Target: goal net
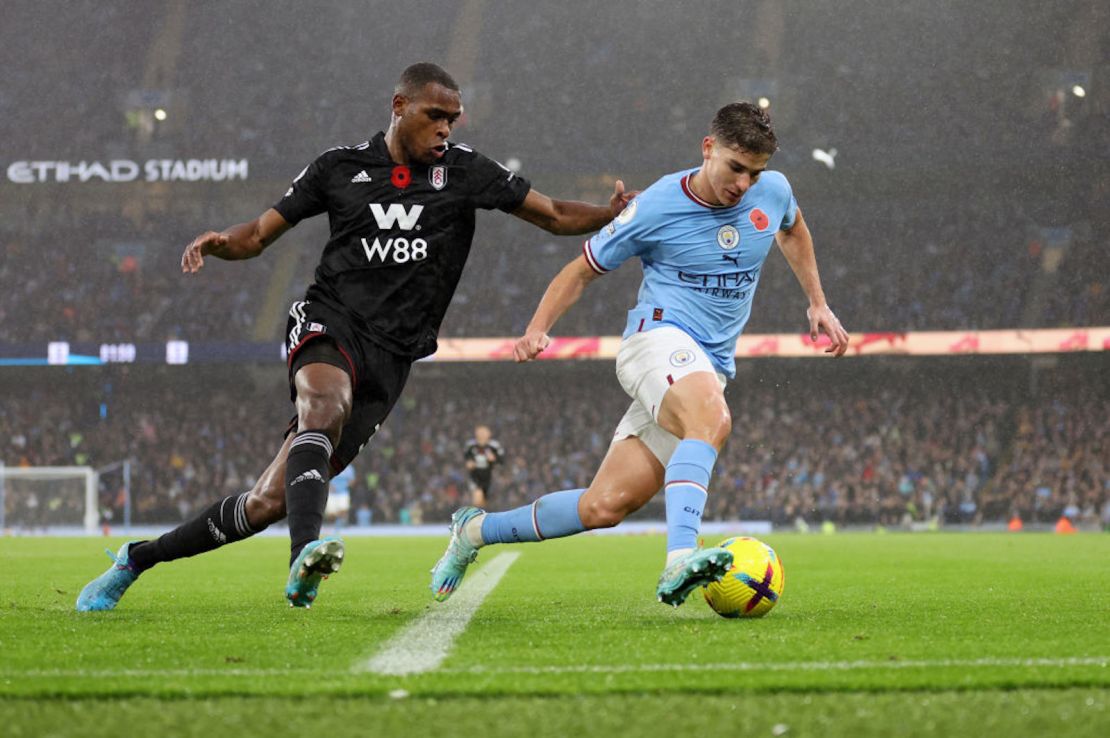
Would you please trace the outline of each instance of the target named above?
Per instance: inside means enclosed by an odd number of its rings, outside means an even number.
[[[98,473],[90,467],[11,467],[0,464],[0,531],[25,532],[49,531],[62,533],[66,529],[91,533],[96,531],[99,520],[98,507]]]

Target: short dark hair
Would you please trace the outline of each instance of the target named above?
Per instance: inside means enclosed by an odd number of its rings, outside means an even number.
[[[429,83],[439,84],[451,90],[459,91],[459,87],[453,78],[442,68],[434,63],[426,62],[420,62],[409,66],[403,71],[395,88],[395,93],[413,97]]]
[[[710,133],[720,141],[729,146],[735,146],[755,154],[773,154],[778,150],[777,141],[768,112],[747,100],[728,104],[717,111],[711,124]]]

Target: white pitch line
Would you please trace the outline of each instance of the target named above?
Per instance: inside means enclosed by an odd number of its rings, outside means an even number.
[[[520,556],[519,552],[506,552],[495,557],[468,578],[448,602],[435,606],[388,641],[376,655],[355,665],[353,671],[398,676],[417,674],[437,669],[447,656],[457,636],[463,632],[474,614],[485,598],[494,588],[511,565]]]
[[[266,676],[285,677],[293,675],[316,675],[324,672],[318,669],[306,670],[293,668],[269,669],[233,668],[226,669],[212,668],[199,668],[195,669],[35,669],[23,671],[15,670],[0,670],[0,679],[6,680],[24,678],[85,678],[94,679],[117,678],[162,678],[185,677],[262,677]]]
[[[998,667],[1047,668],[1061,668],[1073,666],[1110,667],[1110,657],[1074,657],[1070,658],[988,658],[964,660],[951,659],[937,660],[905,660],[810,662],[744,662],[669,664],[609,664],[587,665],[492,667],[477,666],[443,670],[439,673],[491,674],[562,674],[566,673],[609,674],[655,672],[764,671],[842,671]]]
[[[990,658],[963,660],[905,660],[805,662],[741,662],[678,664],[636,664],[493,667],[478,666],[440,670],[440,674],[497,675],[504,674],[562,674],[566,673],[605,674],[660,672],[686,672],[691,673],[715,671],[788,672],[885,670],[995,667],[1026,668],[1110,667],[1110,656],[1090,657],[1038,658]],[[201,668],[197,669],[40,669],[25,670],[0,669],[0,679],[37,678],[128,678],[239,676],[253,677],[272,676],[282,677],[331,673],[321,669],[300,669]]]

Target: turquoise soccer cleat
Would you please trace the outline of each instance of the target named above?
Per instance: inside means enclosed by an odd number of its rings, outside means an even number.
[[[80,612],[95,611],[106,611],[114,609],[125,592],[136,580],[140,574],[131,562],[128,554],[130,546],[138,541],[132,541],[124,544],[119,550],[118,554],[113,554],[109,549],[105,551],[114,563],[107,571],[87,584],[80,593],[76,602],[76,610]]]
[[[330,536],[307,544],[292,565],[285,590],[285,595],[291,607],[310,608],[316,598],[319,585],[322,580],[339,571],[344,558],[344,544],[338,537]]]
[[[726,549],[715,547],[703,549],[696,549],[689,554],[678,558],[664,569],[658,584],[656,594],[660,602],[677,607],[683,603],[692,590],[700,586],[704,586],[716,581],[720,581],[730,568],[733,562],[733,554]]]
[[[469,565],[474,562],[478,554],[478,549],[469,542],[463,532],[465,525],[475,517],[485,513],[481,509],[471,506],[466,506],[454,511],[450,527],[451,537],[449,544],[444,554],[431,570],[432,577],[430,587],[436,601],[443,602],[450,598],[461,582]]]

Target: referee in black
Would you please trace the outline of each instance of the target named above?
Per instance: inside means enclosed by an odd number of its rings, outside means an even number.
[[[78,610],[111,610],[138,575],[156,564],[206,552],[246,538],[288,516],[291,541],[291,567],[285,595],[292,606],[310,606],[321,578],[339,569],[344,545],[337,539],[319,540],[330,477],[350,464],[391,411],[404,386],[413,362],[436,351],[438,329],[458,282],[473,240],[476,210],[497,208],[558,235],[597,231],[619,213],[631,198],[618,179],[608,206],[552,199],[532,189],[530,182],[467,146],[448,139],[463,110],[459,87],[447,72],[432,63],[417,63],[404,70],[392,96],[390,127],[363,144],[330,148],[308,165],[278,202],[253,221],[198,236],[182,253],[182,272],[195,275],[208,255],[227,260],[253,259],[299,221],[327,212],[331,233],[304,299],[292,304],[287,329],[289,380],[296,411],[279,452],[250,491],[216,501],[199,515],[156,540],[124,543],[109,570],[85,587],[78,600]]]

